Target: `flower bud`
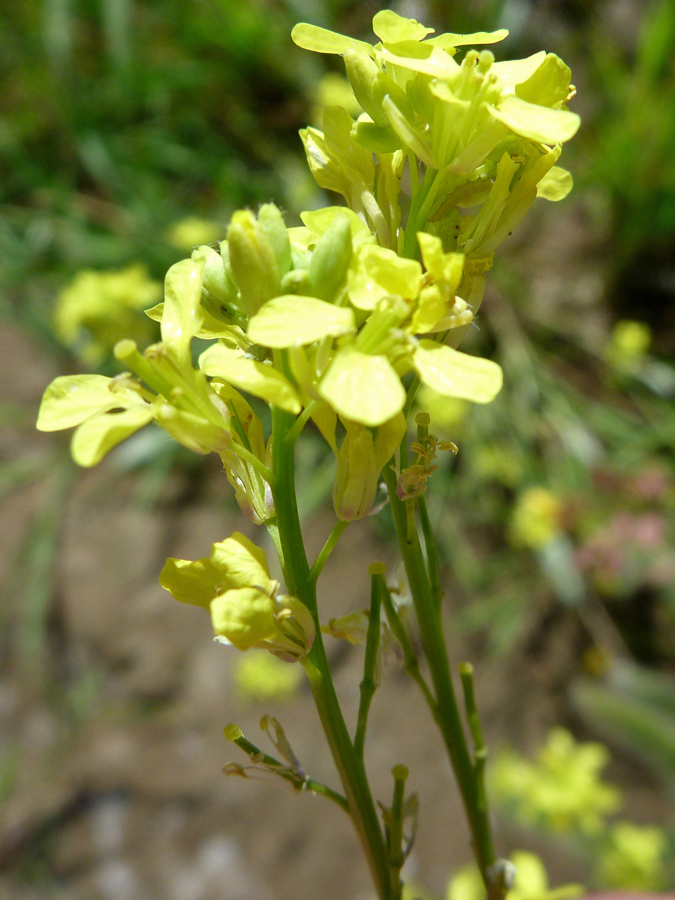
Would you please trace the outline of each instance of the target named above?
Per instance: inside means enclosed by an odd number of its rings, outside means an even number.
[[[339,290],[345,282],[352,256],[352,239],[349,218],[345,215],[335,217],[315,247],[309,265],[309,275],[313,296],[329,302],[334,301]]]
[[[370,512],[374,503],[378,483],[379,469],[376,465],[372,432],[367,427],[350,424],[337,457],[337,467],[333,490],[333,503],[338,518],[344,521],[352,521],[362,518]]]
[[[405,93],[394,80],[384,73],[373,59],[366,53],[347,48],[343,56],[347,75],[356,98],[362,108],[377,125],[388,127],[389,122],[383,110],[382,101],[386,95],[390,98],[406,118],[413,120],[413,109]]]
[[[248,210],[240,210],[233,214],[228,234],[228,242],[231,271],[240,292],[242,305],[250,317],[268,300],[280,294],[280,275],[275,249],[254,215]]]
[[[242,324],[245,318],[238,305],[239,293],[230,273],[229,265],[220,253],[207,245],[201,245],[193,251],[191,259],[204,262],[201,305],[204,310],[220,322],[231,324]],[[227,254],[227,241],[223,241],[221,245]]]
[[[282,215],[276,204],[270,203],[261,206],[258,215],[259,228],[272,246],[276,259],[280,278],[284,276],[291,268],[291,245],[286,226]]]
[[[312,295],[313,291],[312,284],[308,270],[304,268],[297,268],[288,272],[281,280],[281,295],[293,294],[305,296]]]

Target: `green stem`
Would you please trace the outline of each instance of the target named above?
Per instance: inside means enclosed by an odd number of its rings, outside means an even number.
[[[487,798],[485,786],[485,767],[488,753],[484,738],[474,694],[473,666],[466,662],[460,664],[459,669],[464,697],[465,708],[467,719],[474,743],[474,765],[479,796],[479,802],[487,812]]]
[[[429,515],[425,495],[418,497],[417,503],[424,540],[429,575],[432,592],[439,605],[442,601],[442,591],[440,583],[440,572],[438,548]],[[429,417],[428,413],[418,413],[416,417],[418,442],[423,445],[425,440],[428,436]]]
[[[324,796],[336,803],[349,814],[349,805],[345,797],[327,786],[298,771],[292,769],[286,764],[264,752],[241,734],[235,737],[228,737],[226,728],[226,736],[249,756],[255,765],[262,764],[284,780],[292,784],[294,788],[301,790],[307,790],[313,793]]]
[[[296,498],[293,448],[285,439],[293,421],[292,416],[275,407],[273,411],[273,465],[275,477],[272,487],[279,531],[286,569],[287,587],[290,594],[301,600],[310,611],[315,621],[316,635],[312,648],[302,662],[308,677],[320,720],[349,804],[349,810],[368,862],[380,900],[391,900],[387,849],[363,763],[356,754],[339,705],[323,644],[318,613],[315,582],[311,579],[300,524]]]
[[[266,482],[272,486],[274,479],[274,474],[267,466],[252,453],[244,447],[234,441],[231,441],[228,448],[243,460],[250,464],[254,469]]]
[[[403,826],[405,783],[409,773],[407,768],[403,765],[397,765],[391,770],[394,778],[394,789],[391,814],[391,822],[389,828],[388,837],[391,872],[392,896],[400,899],[402,887],[400,872],[405,861],[403,846]]]
[[[363,679],[360,686],[360,700],[357,719],[357,726],[354,741],[354,748],[358,757],[363,761],[368,716],[371,703],[377,687],[376,676],[377,658],[379,646],[380,628],[380,610],[383,592],[385,588],[384,578],[385,568],[382,563],[375,563],[370,566],[371,584],[371,592],[369,618],[367,631]]]
[[[471,830],[474,853],[486,885],[490,879],[487,870],[496,860],[487,813],[481,802],[473,764],[468,748],[455,695],[446,648],[443,636],[441,610],[433,595],[418,535],[408,533],[405,503],[399,500],[396,494],[396,475],[388,465],[383,471],[388,490],[398,541],[403,558],[419,624],[421,637],[434,688],[436,700],[432,710],[443,737],[458,784]]]
[[[436,602],[440,606],[442,599],[442,590],[440,582],[440,573],[438,549],[434,533],[432,528],[425,497],[421,496],[417,499],[417,503],[424,540],[427,559],[431,589]]]
[[[440,172],[434,169],[427,168],[422,182],[417,193],[412,202],[408,219],[405,230],[403,256],[412,259],[418,259],[420,254],[417,238],[417,232],[423,229],[430,208],[436,195],[440,181]]]
[[[435,699],[421,673],[418,661],[403,623],[393,603],[388,589],[385,584],[385,589],[382,596],[382,600],[385,610],[389,626],[402,648],[404,656],[404,668],[417,684],[422,692],[429,707],[436,716],[436,704]]]
[[[319,576],[325,565],[337,542],[350,522],[343,520],[338,520],[321,550],[311,568],[309,576],[314,585],[318,580]]]
[[[285,438],[287,442],[291,445],[295,444],[304,427],[313,414],[321,406],[321,401],[317,400],[312,400],[305,408],[295,421]]]

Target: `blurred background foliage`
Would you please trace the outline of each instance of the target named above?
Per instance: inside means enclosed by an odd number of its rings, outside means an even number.
[[[591,879],[599,886],[645,889],[674,888],[675,823],[616,819],[619,791],[598,781],[607,753],[618,758],[618,778],[641,771],[657,793],[675,786],[675,58],[675,0],[452,0],[405,0],[394,7],[444,31],[471,31],[506,26],[512,33],[498,53],[523,56],[544,46],[572,65],[584,125],[562,160],[575,174],[575,192],[555,209],[537,209],[503,253],[467,348],[493,355],[505,369],[505,389],[489,407],[430,402],[433,432],[460,445],[457,459],[442,459],[428,498],[442,541],[449,604],[473,655],[520,673],[522,685],[544,664],[551,703],[550,724],[559,719],[593,750],[578,751],[568,732],[542,733],[526,749],[533,763],[514,753],[501,758],[494,775],[500,814],[522,829],[541,829],[576,853],[584,842],[585,820],[546,813],[557,771],[565,777],[561,792],[587,818],[599,804]],[[317,104],[343,95],[338,62],[301,52],[290,42],[290,28],[302,19],[370,40],[369,21],[383,4],[345,0],[26,0],[0,3],[0,310],[5,329],[32,342],[51,373],[115,369],[109,350],[121,335],[152,341],[155,326],[142,312],[156,302],[164,272],[195,245],[224,237],[233,210],[275,199],[295,225],[300,211],[328,203],[308,175],[297,130],[316,117]],[[46,484],[5,564],[10,599],[0,612],[3,678],[17,671],[77,723],[95,703],[97,678],[84,674],[59,699],[49,676],[60,667],[50,617],[57,590],[54,573],[64,512],[77,478],[63,444],[32,437],[39,393],[7,390],[0,412],[6,436],[0,446],[0,497],[7,498],[29,485]],[[120,472],[134,473],[134,501],[148,506],[161,501],[169,472],[182,468],[188,486],[175,502],[185,506],[217,477],[212,464],[145,432],[113,454],[105,474],[113,493]],[[316,435],[301,449],[304,515],[318,509],[330,492],[333,461]],[[248,661],[235,678],[243,697],[279,696],[296,685]],[[12,798],[18,759],[12,740],[1,738],[0,799]],[[517,712],[501,730],[517,746],[522,716]],[[391,533],[386,516],[372,521],[381,540]],[[18,384],[26,373],[10,371]]]

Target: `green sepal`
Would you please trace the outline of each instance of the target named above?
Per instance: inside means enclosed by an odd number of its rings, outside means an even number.
[[[409,122],[390,97],[385,97],[383,101],[383,109],[392,128],[399,138],[403,145],[415,153],[427,167],[435,168],[432,149],[425,140],[421,131]]]
[[[379,471],[376,467],[373,443],[373,435],[367,427],[353,423],[348,423],[346,433],[337,456],[337,465],[332,495],[334,508],[338,518],[344,521],[355,521],[368,514],[372,508],[376,494]]]
[[[402,89],[392,78],[385,74],[369,54],[347,49],[344,54],[345,70],[355,96],[362,109],[367,113],[374,122],[382,126],[387,126],[387,119],[382,109],[382,102],[385,96],[389,96],[396,105],[409,120],[413,118],[414,113],[409,99]]]
[[[201,245],[193,250],[191,258],[196,261],[203,261],[202,288],[217,300],[227,305],[234,303],[238,294],[236,286],[226,270],[223,258],[221,254],[208,245]]]
[[[280,286],[280,273],[274,248],[255,217],[249,210],[238,210],[232,217],[228,233],[228,241],[230,264],[233,278],[240,291],[242,305],[248,314],[252,315],[269,299],[279,294]]]
[[[185,410],[165,401],[163,397],[158,397],[154,404],[154,416],[158,424],[179,443],[196,453],[204,455],[212,452],[223,453],[228,447],[230,443],[230,433],[228,421],[224,416],[227,411],[221,412],[222,425],[218,425],[195,413]]]
[[[281,295],[293,294],[302,295],[306,295],[311,293],[312,287],[308,270],[304,268],[296,268],[286,274],[281,280],[280,287]]]
[[[388,125],[377,124],[371,121],[364,121],[360,119],[354,125],[351,132],[353,139],[363,147],[371,152],[379,154],[386,154],[393,153],[401,148],[401,140],[392,128]]]
[[[283,277],[291,268],[291,245],[286,226],[282,214],[276,205],[271,203],[261,205],[258,214],[258,222],[260,229],[267,239],[272,247],[276,258],[279,276]]]

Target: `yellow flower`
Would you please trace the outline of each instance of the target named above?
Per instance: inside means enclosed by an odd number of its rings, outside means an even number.
[[[520,495],[512,514],[509,532],[511,540],[514,544],[536,549],[548,543],[561,533],[561,517],[563,509],[562,502],[551,492],[541,487],[535,487],[526,490]]]
[[[306,654],[313,644],[314,624],[310,613],[298,599],[278,594],[279,584],[270,578],[265,553],[242,534],[236,532],[232,537],[212,545],[210,556],[196,561],[168,558],[160,575],[160,584],[181,602],[201,606],[210,612],[216,640],[245,651],[253,647],[266,649],[283,659],[293,661]]]

